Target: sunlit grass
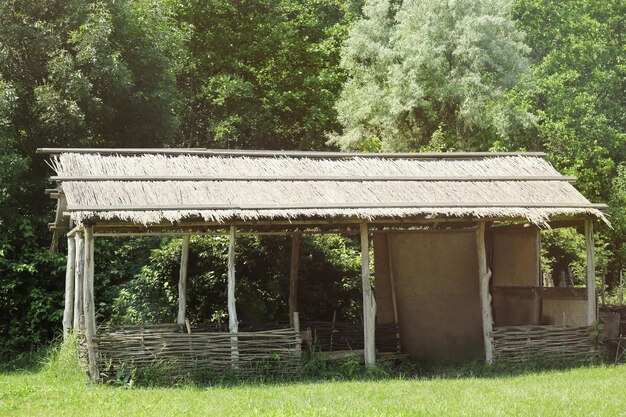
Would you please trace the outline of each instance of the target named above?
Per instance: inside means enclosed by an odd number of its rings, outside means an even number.
[[[392,379],[353,381],[298,382],[279,384],[260,384],[206,387],[187,385],[170,388],[134,388],[87,384],[84,372],[76,364],[75,352],[69,345],[53,351],[38,369],[0,373],[0,415],[31,416],[126,416],[233,415],[308,416],[328,415],[345,416],[485,415],[578,416],[626,416],[626,365],[586,367],[502,376],[414,379]]]

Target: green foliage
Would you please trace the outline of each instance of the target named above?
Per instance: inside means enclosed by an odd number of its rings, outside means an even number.
[[[598,272],[607,272],[608,292],[613,295],[619,269],[626,265],[626,133],[624,1],[572,0],[399,1],[323,0],[95,0],[0,1],[0,336],[0,359],[51,341],[60,326],[65,258],[49,252],[50,236],[45,225],[52,220],[53,204],[42,195],[50,172],[43,158],[33,154],[38,146],[160,147],[171,146],[323,150],[336,146],[375,152],[383,150],[546,150],[557,168],[578,178],[578,187],[593,201],[608,201],[613,229],[598,228]],[[96,297],[98,320],[128,323],[174,320],[180,242],[175,239],[97,240]],[[342,320],[359,321],[359,251],[356,243],[333,235],[304,239],[300,288],[308,300],[301,303],[301,319],[331,319],[335,310]],[[287,255],[290,243],[282,238],[239,238],[238,273],[241,316],[246,324],[287,320]],[[190,267],[190,315],[195,322],[225,318],[225,240],[204,237],[193,239]],[[565,231],[546,235],[544,266],[554,272],[570,265],[580,284],[584,257],[580,235]],[[327,132],[337,132],[327,145]]]
[[[365,3],[363,18],[352,27],[342,53],[342,64],[350,76],[337,103],[339,117],[344,129],[343,134],[334,136],[333,141],[345,149],[363,149],[363,143],[374,137],[380,139],[382,150],[418,150],[436,142],[436,148],[471,150],[488,148],[494,139],[507,137],[520,128],[531,124],[533,120],[526,110],[509,101],[507,94],[515,88],[521,88],[530,71],[526,56],[530,50],[523,40],[523,33],[516,28],[511,16],[510,2],[493,0],[469,1],[374,1]]]
[[[626,265],[626,164],[620,164],[617,169],[617,174],[612,183],[612,195],[609,201],[610,209],[610,217],[613,227],[610,235],[612,239],[610,243],[615,257],[615,269],[623,269]]]
[[[224,0],[185,0],[176,8],[179,20],[189,29],[188,53],[185,66],[179,79],[179,88],[186,97],[182,108],[184,145],[230,148],[291,149],[324,149],[324,133],[337,127],[333,108],[335,95],[344,79],[343,71],[339,67],[339,46],[345,35],[350,14],[350,2],[335,0],[301,1],[293,0],[246,0],[239,2]]]
[[[553,285],[558,287],[562,279],[561,274],[568,274],[568,266],[571,270],[574,285],[585,285],[586,281],[585,275],[586,265],[586,253],[585,240],[583,235],[573,228],[566,228],[542,232],[541,241],[542,239],[542,270],[546,272],[551,276]],[[566,282],[561,284],[564,286],[568,285],[566,276]]]
[[[536,130],[530,130],[526,135],[514,139],[513,148],[520,145],[516,140],[531,138],[534,149],[546,149],[557,168],[578,177],[578,185],[589,199],[607,201],[610,197],[611,179],[615,174],[616,163],[623,162],[626,155],[626,120],[624,96],[622,92],[626,90],[626,67],[622,58],[626,51],[623,17],[626,12],[626,5],[621,1],[558,1],[520,0],[514,5],[519,28],[527,33],[527,41],[532,48],[531,58],[536,87],[521,98],[539,120]]]
[[[0,357],[29,349],[50,340],[59,327],[63,297],[63,257],[49,252],[50,238],[45,225],[51,218],[53,204],[42,196],[49,170],[43,159],[34,155],[38,146],[160,146],[176,134],[177,122],[172,110],[178,102],[174,70],[180,37],[163,9],[148,1],[39,1],[0,2],[0,181],[0,277]],[[164,31],[165,26],[172,26],[172,30]]]
[[[358,320],[360,306],[353,303],[360,298],[359,283],[360,262],[357,243],[337,236],[304,237],[301,242],[300,293],[308,296],[300,302],[300,320],[330,320],[336,310],[339,319]],[[290,253],[290,239],[283,237],[259,236],[238,236],[236,256],[238,317],[244,327],[259,325],[269,322],[284,322],[288,320],[289,257],[276,255]],[[125,279],[113,278],[117,286],[110,290],[112,305],[108,314],[102,314],[103,319],[109,319],[114,323],[148,323],[173,322],[177,310],[178,296],[177,286],[180,261],[181,239],[169,239],[150,251],[149,258],[145,259],[145,266],[135,271],[128,271]],[[193,236],[190,242],[187,315],[192,322],[198,324],[210,322],[225,324],[226,310],[227,266],[228,240],[226,236]],[[133,243],[129,242],[113,253],[123,253]],[[123,259],[113,264],[113,274],[117,275],[115,266],[130,261]],[[146,245],[141,245],[142,256],[146,256]]]
[[[42,345],[53,338],[62,316],[63,283],[49,278],[63,276],[65,266],[65,262],[62,256],[50,252],[48,248],[40,246],[35,236],[36,228],[27,218],[22,218],[17,227],[0,225],[1,230],[20,234],[24,238],[19,246],[15,246],[12,237],[6,234],[0,234],[0,270],[2,274],[2,285],[0,285],[0,331],[0,357],[5,357],[14,352],[24,352],[33,344]],[[16,321],[17,316],[20,320]]]

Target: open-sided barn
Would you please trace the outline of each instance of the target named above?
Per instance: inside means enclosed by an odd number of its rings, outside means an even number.
[[[573,178],[561,175],[538,153],[427,153],[385,154],[208,150],[204,149],[41,149],[42,153],[50,154],[56,187],[47,191],[58,200],[55,235],[68,234],[68,265],[64,330],[77,329],[84,337],[92,378],[97,380],[104,360],[127,358],[115,354],[130,349],[136,364],[161,358],[176,359],[182,368],[230,366],[243,367],[247,362],[281,356],[286,367],[297,367],[300,353],[298,302],[306,304],[306,295],[297,296],[298,236],[303,233],[360,233],[362,250],[363,328],[361,341],[366,365],[372,365],[383,350],[398,350],[415,359],[448,360],[484,358],[488,363],[499,360],[526,360],[530,355],[557,354],[563,357],[588,357],[595,351],[589,333],[596,320],[593,220],[605,221],[602,204],[592,204],[573,187]],[[140,236],[172,233],[183,237],[178,329],[156,327],[133,332],[99,330],[95,319],[93,290],[94,238],[110,236]],[[293,234],[289,327],[250,333],[238,331],[234,259],[237,233]],[[215,233],[230,235],[228,286],[229,333],[194,331],[185,320],[188,236]],[[545,288],[542,282],[540,259],[540,230],[544,227],[584,227],[587,247],[586,288]],[[375,280],[371,279],[369,264],[370,237],[374,246]]]

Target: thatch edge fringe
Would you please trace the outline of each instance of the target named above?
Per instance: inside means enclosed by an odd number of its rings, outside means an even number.
[[[130,223],[147,226],[165,221],[175,223],[186,219],[201,218],[207,222],[225,224],[231,221],[286,220],[296,223],[300,220],[306,220],[319,218],[352,219],[359,221],[371,222],[384,219],[401,219],[406,222],[412,218],[428,219],[445,218],[461,218],[465,217],[483,219],[522,218],[542,228],[549,228],[549,220],[554,217],[561,216],[575,217],[580,216],[592,216],[610,226],[610,222],[600,210],[591,208],[532,208],[518,207],[496,208],[492,207],[462,208],[455,207],[423,208],[379,208],[357,209],[286,209],[274,210],[270,209],[256,210],[183,210],[153,211],[105,211],[101,212],[87,211],[77,211],[71,213],[72,219],[78,224],[97,218],[106,221],[111,220],[126,221]]]

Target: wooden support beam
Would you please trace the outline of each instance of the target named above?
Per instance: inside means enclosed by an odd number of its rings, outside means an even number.
[[[99,381],[99,373],[96,361],[96,351],[93,339],[96,333],[95,311],[94,292],[94,245],[93,228],[90,226],[85,226],[85,249],[83,278],[83,288],[84,292],[83,305],[85,320],[85,340],[87,348],[88,358],[88,366],[91,383]]]
[[[190,235],[184,235],[182,239],[181,256],[179,279],[178,287],[179,295],[179,306],[177,320],[178,325],[185,325],[186,315],[186,293],[187,279],[188,263],[189,245]]]
[[[449,202],[418,203],[402,201],[403,202],[389,202],[379,203],[365,202],[343,203],[294,203],[266,204],[212,204],[190,205],[108,205],[75,205],[67,207],[66,212],[85,211],[159,211],[182,210],[271,210],[294,209],[371,209],[399,208],[416,209],[439,208],[544,208],[553,209],[564,208],[605,209],[609,207],[602,203],[538,203],[519,202],[495,203],[486,201],[482,202],[453,203]]]
[[[361,182],[365,181],[404,182],[474,182],[523,181],[535,182],[540,181],[562,181],[571,182],[575,181],[576,177],[558,175],[546,176],[534,176],[530,175],[518,176],[410,176],[384,175],[375,176],[371,175],[336,176],[325,175],[313,176],[309,175],[293,176],[274,175],[252,176],[248,175],[232,176],[181,176],[143,175],[139,176],[127,175],[112,176],[103,175],[99,176],[51,176],[50,181],[99,182],[139,182],[143,181],[156,182],[174,181],[187,182],[191,181],[196,182],[200,181],[204,182],[223,181],[235,182],[239,181],[244,182],[254,181],[259,182],[267,181],[276,182]],[[51,198],[60,198],[64,194],[58,193],[50,193]]]
[[[298,281],[300,258],[300,233],[294,233],[292,236],[291,249],[290,268],[289,281],[290,285],[289,290],[289,316],[290,324],[293,328],[295,324],[294,313],[298,312]]]
[[[215,230],[228,235],[228,227],[222,223],[206,221],[198,217],[183,220],[175,222],[163,221],[145,226],[128,221],[122,221],[118,219],[109,220],[96,217],[93,220],[94,232],[114,231],[119,232],[125,230],[142,233],[153,231],[161,232],[168,231],[178,235],[185,234],[196,234],[196,232],[207,232]],[[264,232],[275,230],[280,227],[279,231],[291,233],[303,229],[330,228],[341,226],[359,231],[361,220],[354,218],[331,219],[325,218],[303,220],[299,219],[284,220],[286,219],[260,220],[252,222],[243,220],[229,222],[229,224],[237,226],[238,234]],[[395,228],[422,227],[429,226],[435,223],[443,223],[471,225],[475,227],[477,221],[504,222],[509,225],[515,222],[528,223],[527,218],[493,217],[477,219],[470,216],[466,217],[436,217],[428,216],[388,219],[377,219],[367,225],[370,231],[376,228]],[[553,222],[567,219],[580,221],[580,225],[584,224],[585,217],[567,216],[556,216],[552,218]]]
[[[493,363],[493,338],[492,334],[493,328],[491,297],[489,289],[491,274],[487,262],[485,238],[485,222],[478,222],[476,238],[478,257],[479,286],[480,294],[481,307],[485,353],[485,359],[487,364]]]
[[[619,304],[620,306],[624,305],[624,271],[620,269],[619,274]]]
[[[75,277],[76,247],[74,239],[73,237],[67,238],[68,248],[66,268],[65,287],[64,309],[63,322],[63,334],[65,340],[72,329],[74,313],[74,299]]]
[[[401,158],[418,159],[458,159],[493,158],[507,156],[522,156],[543,157],[547,154],[540,152],[434,152],[412,153],[390,153],[307,151],[261,150],[241,150],[194,148],[37,148],[36,154],[57,154],[70,153],[87,154],[94,153],[103,155],[160,154],[198,155],[209,156],[239,156],[262,157],[274,157],[278,156],[318,158],[328,159],[361,157],[362,158],[386,158],[397,159]]]
[[[238,323],[236,307],[235,284],[235,252],[236,248],[235,244],[236,234],[236,229],[234,225],[230,225],[230,229],[228,258],[228,269],[227,298],[229,321],[229,329],[231,333],[238,333]],[[238,346],[238,339],[236,335],[231,338],[231,360],[233,368],[238,368],[239,357]]]
[[[586,264],[587,301],[587,324],[590,326],[596,323],[596,303],[595,280],[595,267],[594,250],[595,246],[594,241],[593,222],[591,218],[585,220]]]
[[[376,304],[371,285],[370,277],[369,258],[369,246],[368,227],[366,223],[361,223],[360,228],[362,268],[362,282],[363,304],[364,340],[365,364],[369,368],[375,365],[375,328]]]
[[[75,285],[73,317],[73,327],[75,330],[84,331],[84,316],[83,303],[84,293],[83,289],[84,269],[84,258],[85,254],[84,245],[84,235],[82,231],[77,231],[72,235],[75,242],[75,250],[76,254],[75,261]]]
[[[393,309],[394,318],[394,322],[397,328],[398,327],[399,321],[397,303],[396,293],[395,278],[393,266],[393,257],[392,240],[392,236],[390,233],[386,233],[387,244],[388,254],[388,270],[390,281],[391,293]],[[396,335],[399,348],[400,346],[400,335],[398,332]]]

